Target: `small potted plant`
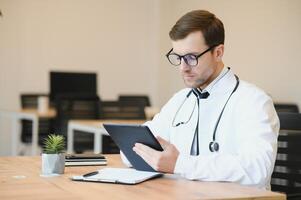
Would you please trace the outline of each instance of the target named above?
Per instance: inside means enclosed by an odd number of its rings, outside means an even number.
[[[64,152],[65,148],[65,141],[63,136],[59,135],[51,134],[44,141],[44,146],[42,156],[42,174],[45,175],[53,175],[62,174],[64,173],[65,163],[65,156]]]

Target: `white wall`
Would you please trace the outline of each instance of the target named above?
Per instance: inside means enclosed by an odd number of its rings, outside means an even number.
[[[264,89],[277,101],[297,102],[301,107],[301,94],[299,90],[301,68],[299,58],[301,58],[301,0],[229,0],[225,1],[215,0],[70,0],[0,0],[0,6],[3,16],[0,20],[0,109],[15,110],[19,108],[19,95],[23,92],[49,92],[48,77],[49,70],[69,70],[97,72],[99,77],[98,93],[105,99],[116,98],[119,93],[144,93],[149,94],[154,105],[161,106],[168,100],[173,93],[184,86],[177,70],[169,64],[165,57],[166,52],[171,48],[168,32],[177,19],[187,12],[194,9],[206,9],[213,12],[224,22],[226,31],[226,50],[224,58],[226,65],[231,67],[242,79],[252,82]],[[10,133],[9,123],[0,119],[0,155],[9,155]]]
[[[154,2],[146,0],[133,0],[129,1],[117,0],[113,1],[53,0],[28,0],[24,1],[12,0],[7,0],[0,3],[1,8],[4,16],[1,20],[0,41],[0,55],[1,77],[1,95],[5,94],[0,103],[0,108],[18,108],[20,92],[49,92],[48,74],[50,70],[68,70],[97,72],[99,76],[99,94],[104,98],[115,98],[119,92],[149,93],[152,97],[157,89],[153,85],[156,70],[154,66],[156,61],[154,48],[155,38],[153,31],[155,25],[154,16]]]
[[[225,53],[224,60],[226,65],[232,68],[237,75],[242,79],[253,83],[262,88],[273,97],[274,101],[289,102],[297,102],[301,108],[301,81],[300,77],[301,71],[301,66],[300,62],[301,54],[301,0],[247,0],[243,1],[237,0],[229,0],[225,1],[215,0],[190,0],[188,1],[174,0],[170,2],[172,11],[170,16],[165,16],[169,19],[165,21],[165,27],[170,26],[170,21],[174,22],[185,13],[195,9],[206,9],[216,14],[223,22],[225,26],[226,34]],[[175,91],[184,86],[182,80],[171,73],[171,77],[166,86],[159,89],[162,96],[166,91]],[[170,67],[166,61],[163,65],[163,59],[161,63],[161,68],[165,68]],[[170,44],[163,46],[166,52],[170,49]],[[168,76],[168,72],[166,74],[162,76]],[[165,35],[160,36],[165,38]]]
[[[128,1],[120,0],[109,1],[89,0],[0,0],[0,6],[3,16],[0,20],[0,109],[11,110],[18,110],[20,106],[20,92],[49,92],[49,70],[87,71],[98,73],[98,94],[104,99],[115,99],[119,93],[126,93],[149,94],[155,104],[157,89],[157,61],[156,52],[158,35],[156,18],[158,10],[157,1],[141,0],[132,0]],[[9,153],[10,136],[9,125],[0,123],[0,155]]]

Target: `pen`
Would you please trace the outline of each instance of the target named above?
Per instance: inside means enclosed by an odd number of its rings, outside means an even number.
[[[93,171],[95,172],[91,172],[83,175],[83,177],[88,177],[98,174],[98,171]]]

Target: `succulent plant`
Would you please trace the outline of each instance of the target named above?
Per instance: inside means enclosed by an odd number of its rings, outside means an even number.
[[[46,139],[45,137],[44,143],[44,147],[43,152],[47,154],[56,154],[63,153],[65,149],[65,141],[64,137],[60,135],[50,134]]]

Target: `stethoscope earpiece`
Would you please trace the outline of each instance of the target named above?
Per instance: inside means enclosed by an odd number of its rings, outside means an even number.
[[[219,149],[219,144],[217,142],[213,141],[209,143],[209,150],[212,152],[217,152]]]

